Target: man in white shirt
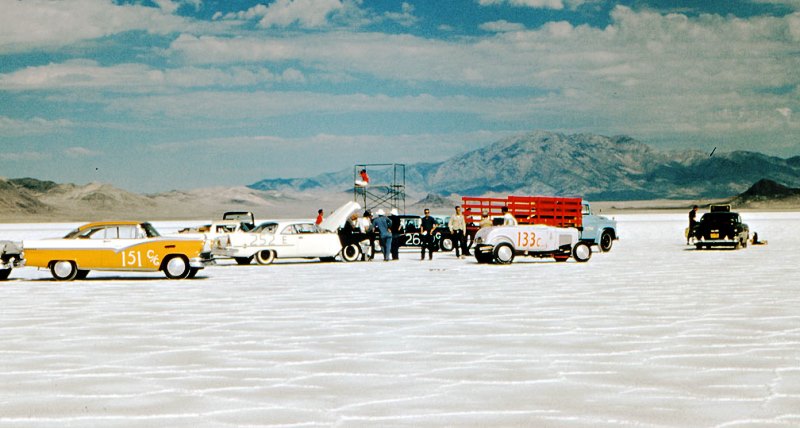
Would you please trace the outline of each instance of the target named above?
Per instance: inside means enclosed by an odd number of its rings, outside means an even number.
[[[514,217],[509,211],[507,206],[502,206],[501,210],[503,217],[505,226],[515,226],[517,225],[517,221]]]

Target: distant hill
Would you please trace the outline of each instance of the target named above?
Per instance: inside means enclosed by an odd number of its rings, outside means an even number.
[[[800,207],[800,188],[791,188],[767,179],[762,179],[757,182],[747,190],[734,198],[729,202],[733,207],[740,208],[793,208]]]
[[[568,135],[557,133],[538,131],[508,138],[438,163],[419,163],[405,165],[405,183],[409,191],[424,194],[431,192],[442,195],[527,194],[576,195],[592,200],[633,200],[719,198],[738,194],[760,179],[765,178],[800,187],[800,157],[785,159],[747,151],[724,152],[719,150],[712,156],[697,150],[661,151],[626,136],[609,137],[587,134]],[[345,170],[306,178],[290,179],[266,179],[249,185],[252,189],[293,191],[312,190],[344,191],[352,188],[353,170]],[[391,183],[391,171],[370,171],[374,183]]]
[[[309,206],[305,209],[310,212],[318,203],[313,197],[306,198],[288,197],[276,192],[263,192],[244,187],[196,189],[188,192],[174,191],[150,195],[132,193],[107,184],[91,183],[84,185],[62,184],[30,178],[12,179],[0,179],[0,220],[17,222],[58,220],[65,221],[91,221],[117,219],[165,220],[174,219],[208,219],[219,218],[225,210],[250,210],[261,216],[285,214],[286,202]]]

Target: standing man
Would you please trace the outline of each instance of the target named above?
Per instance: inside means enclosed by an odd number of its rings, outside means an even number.
[[[425,260],[425,250],[428,249],[429,253],[429,260],[432,260],[433,245],[434,245],[433,233],[437,226],[437,224],[434,218],[430,216],[430,211],[426,208],[424,211],[424,216],[421,220],[420,230],[421,246],[421,260]]]
[[[689,226],[686,234],[687,240],[687,245],[689,245],[691,240],[694,236],[694,230],[697,224],[696,218],[698,206],[694,204],[688,215],[689,219]]]
[[[323,209],[319,209],[318,211],[318,215],[315,221],[316,226],[317,225],[319,225],[322,223],[323,219],[324,212]]]
[[[390,256],[392,244],[391,220],[386,217],[383,209],[379,209],[377,212],[377,218],[372,222],[379,235],[379,240],[384,258],[385,263],[386,262],[390,261]]]
[[[511,213],[509,213],[509,210],[507,206],[502,206],[501,211],[503,216],[504,222],[503,224],[506,226],[515,226],[517,225],[517,221]]]
[[[369,241],[368,251],[366,248],[362,248],[362,261],[371,260],[374,258],[374,247],[375,235],[372,221],[373,217],[370,210],[365,210],[363,216],[359,222],[359,226],[360,230]]]
[[[391,256],[392,260],[399,260],[399,248],[401,243],[400,228],[400,219],[398,211],[396,208],[392,208],[388,217],[391,222],[390,229],[392,233],[392,239]]]
[[[491,218],[489,216],[489,210],[487,209],[483,209],[481,214],[481,218],[479,222],[479,228],[481,229],[487,227],[492,227],[493,223]]]
[[[457,259],[458,258],[463,258],[469,253],[466,245],[466,222],[464,217],[461,213],[461,206],[456,206],[454,215],[450,217],[448,225],[452,238]]]

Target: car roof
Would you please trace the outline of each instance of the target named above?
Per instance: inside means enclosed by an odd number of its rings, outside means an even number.
[[[102,221],[100,222],[93,222],[85,224],[77,228],[79,230],[84,230],[92,228],[110,226],[119,226],[140,225],[148,222],[136,221]]]

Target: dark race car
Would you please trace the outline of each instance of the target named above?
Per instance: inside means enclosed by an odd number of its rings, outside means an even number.
[[[422,242],[420,232],[421,216],[415,215],[400,215],[400,248],[407,247],[420,247]],[[433,216],[437,223],[437,227],[433,233],[434,247],[436,250],[447,251],[453,250],[453,241],[448,226],[449,217]]]
[[[695,239],[695,245],[697,249],[716,247],[728,247],[737,248],[746,247],[749,239],[749,229],[748,225],[742,222],[741,216],[737,213],[729,211],[729,206],[727,209],[723,208],[712,207],[712,211],[703,215],[699,222],[692,231]]]

